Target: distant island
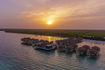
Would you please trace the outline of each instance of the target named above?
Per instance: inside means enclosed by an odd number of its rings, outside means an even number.
[[[29,34],[41,35],[52,36],[66,37],[81,37],[85,39],[96,40],[98,40],[105,41],[105,37],[104,39],[105,35],[105,30],[71,30],[57,29],[0,29],[0,31],[3,31],[12,33],[16,33]]]

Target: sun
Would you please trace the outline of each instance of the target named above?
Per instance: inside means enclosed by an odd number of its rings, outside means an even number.
[[[51,25],[52,23],[53,25],[53,20],[49,20],[47,24]]]

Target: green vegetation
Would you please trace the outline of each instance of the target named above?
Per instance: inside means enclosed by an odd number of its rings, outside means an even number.
[[[17,33],[30,34],[41,35],[54,36],[67,37],[82,37],[87,39],[98,40],[105,40],[104,38],[105,36],[105,31],[103,30],[58,30],[52,29],[54,30],[50,29],[49,30],[47,29],[0,29],[1,30],[7,32]]]

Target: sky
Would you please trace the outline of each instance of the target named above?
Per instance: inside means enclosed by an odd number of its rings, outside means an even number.
[[[105,0],[0,0],[0,28],[14,28],[35,29],[90,29],[105,30]],[[47,23],[52,20],[53,24],[49,25]]]

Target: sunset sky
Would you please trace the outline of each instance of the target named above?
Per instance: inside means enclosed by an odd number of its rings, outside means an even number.
[[[14,28],[37,29],[105,29],[105,0],[0,0],[0,28]],[[49,25],[48,22],[51,23],[51,22],[54,24]]]

